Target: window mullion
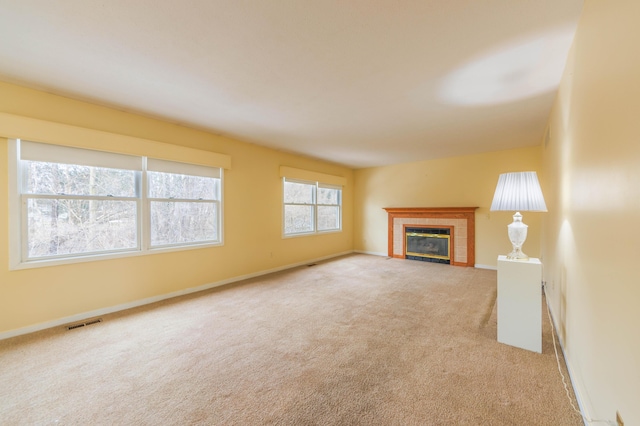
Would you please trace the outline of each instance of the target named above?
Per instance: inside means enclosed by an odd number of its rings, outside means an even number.
[[[150,244],[150,202],[148,198],[148,164],[147,157],[142,157],[142,169],[137,187],[138,191],[138,203],[139,209],[137,219],[138,217],[138,243],[141,251],[145,251],[149,250]]]
[[[23,262],[28,259],[28,249],[29,245],[28,230],[28,197],[22,194],[20,197],[20,222],[21,242],[22,240],[21,249],[21,257],[20,261]]]
[[[317,202],[318,186],[318,182],[315,182],[313,193],[313,232],[317,233],[318,231],[318,211]]]

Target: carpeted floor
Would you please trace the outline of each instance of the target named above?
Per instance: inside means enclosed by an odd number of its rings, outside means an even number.
[[[15,425],[469,425],[582,425],[581,417],[572,410],[557,369],[547,315],[543,315],[543,354],[538,354],[496,342],[496,272],[364,255],[351,255],[307,267],[303,267],[104,317],[101,323],[69,331],[62,327],[0,342],[0,425]]]

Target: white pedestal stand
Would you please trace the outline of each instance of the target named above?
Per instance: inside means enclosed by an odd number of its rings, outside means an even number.
[[[497,320],[497,338],[499,342],[536,352],[542,353],[541,303],[542,299],[541,280],[542,265],[539,259],[533,258],[526,260],[508,260],[506,256],[498,256]]]

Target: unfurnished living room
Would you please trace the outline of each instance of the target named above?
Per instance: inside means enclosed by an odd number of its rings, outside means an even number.
[[[341,1],[187,1],[0,0],[0,425],[24,425],[640,425],[640,275],[634,265],[640,256],[640,87],[640,2],[635,0]]]

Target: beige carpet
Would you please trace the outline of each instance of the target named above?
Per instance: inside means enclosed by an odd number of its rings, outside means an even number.
[[[11,425],[435,425],[582,425],[581,418],[572,411],[556,366],[548,319],[544,314],[543,355],[497,343],[496,338],[496,272],[363,255],[351,255],[308,267],[303,267],[126,312],[104,316],[101,323],[69,331],[61,327],[0,342],[0,425]]]

